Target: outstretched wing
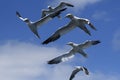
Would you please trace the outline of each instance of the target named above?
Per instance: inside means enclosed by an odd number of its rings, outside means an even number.
[[[54,41],[58,39],[63,35],[67,33],[73,29],[74,29],[75,26],[73,22],[71,21],[69,24],[57,30],[55,33],[42,43],[43,44],[47,44]]]
[[[97,44],[101,42],[98,40],[88,40],[83,43],[78,46],[82,47],[84,49]]]
[[[16,11],[16,13],[17,17],[23,21],[27,20],[25,19],[27,18],[22,18],[22,17],[18,11]]]
[[[77,26],[84,31],[86,33],[91,36],[91,34],[89,30],[88,30],[84,24],[79,25],[81,26]]]
[[[83,67],[83,71],[84,71],[86,75],[89,75],[89,72],[87,68],[85,67]]]
[[[70,7],[74,7],[75,6],[69,3],[63,2],[61,2],[57,7],[56,6],[54,10],[57,11],[66,7],[66,6]]]
[[[45,16],[50,14],[54,11],[49,9],[48,10],[44,9],[42,10],[42,14],[41,18],[45,17]]]
[[[77,66],[75,70],[73,70],[71,75],[69,79],[70,80],[72,80],[79,71],[85,71],[83,72],[87,75],[89,75],[89,73],[87,69],[87,68],[79,66]]]
[[[71,75],[69,79],[70,80],[72,80],[75,76],[80,70],[81,69],[75,68],[77,69],[73,70]]]
[[[34,23],[38,28],[39,26],[46,23],[51,20],[55,17],[59,15],[59,14],[67,9],[68,8],[63,8],[65,9],[62,9],[53,13],[50,14],[42,18]]]
[[[73,56],[74,58],[74,53],[75,53],[72,49],[69,53],[65,54],[64,54],[53,59],[49,61],[48,60],[48,64],[58,64],[58,63],[66,61],[72,58]]]
[[[89,20],[88,24],[92,29],[97,30],[91,22]]]
[[[80,54],[84,57],[87,58],[88,57],[87,54],[88,53],[86,53],[82,50],[80,50],[79,53]]]

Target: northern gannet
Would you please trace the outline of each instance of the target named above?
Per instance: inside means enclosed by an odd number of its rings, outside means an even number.
[[[70,7],[74,7],[75,6],[69,3],[63,2],[62,1],[59,5],[54,8],[55,7],[48,6],[48,10],[44,9],[42,11],[42,17],[43,17],[47,15],[57,11],[62,9],[68,6]],[[58,15],[58,18],[60,18],[60,15]]]
[[[71,76],[70,76],[69,80],[72,80],[79,71],[83,71],[86,75],[89,75],[89,72],[87,68],[82,66],[76,66],[76,67],[72,72]]]
[[[43,44],[49,44],[47,43],[52,42],[58,39],[63,35],[67,33],[77,27],[81,29],[86,33],[89,35],[91,35],[90,31],[87,29],[85,25],[88,24],[92,29],[96,30],[96,29],[88,19],[82,18],[77,17],[72,15],[73,14],[67,14],[66,17],[72,20],[66,25],[56,31],[55,33],[42,43]]]
[[[78,53],[85,57],[87,57],[87,55],[84,51],[84,49],[88,48],[89,47],[97,44],[101,42],[98,40],[88,40],[83,43],[79,44],[78,44],[71,42],[67,43],[69,44],[66,44],[72,46],[72,49],[68,52],[66,53],[68,54],[64,54],[53,59],[49,61],[48,60],[48,64],[58,64],[58,63],[66,61],[70,59],[71,58],[73,58],[76,53]]]
[[[27,18],[23,18],[17,10],[16,13],[17,17],[23,21],[28,25],[30,29],[35,35],[35,37],[36,35],[39,39],[40,37],[37,30],[42,24],[46,23],[51,20],[55,17],[59,15],[62,11],[66,10],[66,8],[62,9],[54,13],[52,13],[48,15],[43,18],[40,19],[40,20],[33,22],[31,21]]]

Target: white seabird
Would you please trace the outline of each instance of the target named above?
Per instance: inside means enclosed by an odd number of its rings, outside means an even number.
[[[66,8],[62,9],[54,13],[52,13],[46,16],[35,22],[30,21],[28,18],[23,18],[20,14],[20,13],[16,11],[16,14],[19,18],[20,19],[26,23],[29,27],[30,29],[35,35],[35,37],[36,35],[39,39],[40,37],[37,30],[42,24],[46,23],[51,20],[55,17],[59,15],[62,11],[66,10]]]
[[[46,16],[47,15],[57,11],[67,7],[67,6],[72,7],[73,7],[75,6],[69,3],[63,2],[61,2],[58,6],[54,7],[48,6],[48,10],[44,9],[42,11],[42,17]],[[60,18],[59,14],[58,17],[59,18]]]
[[[71,58],[73,58],[76,53],[78,53],[85,57],[87,57],[87,55],[84,51],[84,49],[88,48],[89,47],[97,44],[101,42],[98,40],[88,40],[85,42],[80,44],[72,43],[74,42],[70,42],[66,45],[68,45],[72,46],[72,49],[68,52],[66,53],[68,54],[64,54],[53,59],[49,61],[48,60],[48,64],[58,64],[58,63],[66,61],[70,59]]]
[[[87,29],[85,25],[88,24],[92,29],[96,30],[96,29],[88,19],[82,18],[77,17],[72,15],[73,14],[67,14],[66,17],[71,19],[71,21],[66,25],[59,29],[50,37],[41,44],[49,44],[47,43],[52,42],[58,39],[63,35],[67,33],[77,27],[81,29],[86,33],[89,35],[91,35],[90,31]]]
[[[76,66],[76,67],[72,72],[71,76],[70,76],[69,80],[72,80],[79,71],[83,71],[86,75],[89,75],[89,72],[87,68],[82,66]]]

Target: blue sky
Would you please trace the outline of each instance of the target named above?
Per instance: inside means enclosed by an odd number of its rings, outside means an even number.
[[[119,64],[120,58],[120,29],[119,16],[120,12],[119,5],[120,1],[106,0],[36,0],[32,1],[26,0],[19,0],[21,1],[11,0],[13,1],[2,0],[0,4],[0,10],[1,10],[0,14],[1,18],[0,20],[1,24],[0,35],[0,77],[1,80],[35,80],[60,80],[65,80],[69,78],[69,76],[76,65],[85,66],[90,70],[90,76],[86,77],[83,73],[79,73],[74,80],[82,79],[87,80],[102,80],[100,79],[107,80],[119,80],[120,78],[120,62]],[[56,6],[60,1],[70,2],[71,3],[75,5],[75,7],[73,8],[68,8],[65,12],[61,13],[62,19],[55,18],[47,23],[41,26],[38,31],[41,37],[41,39],[37,39],[29,29],[27,25],[16,17],[15,11],[19,11],[23,17],[26,17],[33,21],[40,19],[41,15],[41,11],[42,9],[46,9],[48,5]],[[60,27],[61,27],[69,22],[70,20],[64,17],[67,13],[71,13],[75,15],[76,16],[89,19],[94,25],[98,30],[99,31],[95,31],[91,29],[87,26],[90,31],[91,31],[92,35],[93,36],[90,36],[86,35],[83,31],[78,28],[75,29],[69,33],[63,36],[58,40],[47,45],[41,45],[42,42],[46,39]],[[96,39],[100,40],[101,44],[86,49],[87,55],[88,53],[88,58],[86,59],[84,58],[80,55],[76,55],[73,59],[63,63],[57,65],[53,65],[51,66],[46,64],[46,60],[47,61],[55,57],[65,53],[71,49],[72,48],[66,45],[64,45],[68,42],[72,41],[76,43],[81,43],[85,41],[86,40],[96,40]],[[53,74],[49,73],[53,72]]]

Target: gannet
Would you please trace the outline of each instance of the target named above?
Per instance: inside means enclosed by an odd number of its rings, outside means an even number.
[[[23,18],[17,10],[16,13],[17,17],[23,21],[28,25],[30,29],[35,35],[35,37],[36,35],[39,39],[40,37],[37,30],[42,24],[46,23],[51,20],[55,17],[59,15],[62,11],[66,10],[66,8],[62,9],[54,13],[52,13],[48,15],[43,18],[40,19],[40,20],[33,22],[31,21],[27,18]]]
[[[90,20],[84,18],[80,18],[72,15],[73,14],[67,14],[66,17],[72,20],[66,25],[56,31],[55,33],[42,43],[43,44],[47,44],[54,41],[58,39],[63,35],[67,33],[77,27],[81,29],[86,33],[89,35],[91,35],[90,31],[87,29],[85,25],[88,24],[92,29],[96,30],[96,29],[92,24],[90,21]]]
[[[84,50],[85,49],[89,47],[97,44],[101,42],[98,40],[88,40],[83,43],[79,44],[78,44],[71,42],[67,43],[69,44],[66,44],[72,46],[72,49],[68,52],[67,53],[57,57],[49,61],[48,60],[48,64],[58,64],[58,63],[66,61],[74,57],[75,54],[78,53],[82,55],[83,57],[87,57],[86,51],[85,53]]]
[[[46,16],[47,15],[57,11],[62,9],[68,6],[70,7],[74,7],[75,6],[69,3],[63,2],[61,2],[58,6],[54,7],[48,6],[48,9],[47,10],[45,9],[42,10],[42,17]],[[60,18],[60,15],[58,15],[58,18]]]
[[[69,79],[70,80],[72,80],[79,71],[83,71],[86,75],[89,75],[89,72],[87,68],[82,66],[76,66],[74,70],[73,70],[71,75]]]

